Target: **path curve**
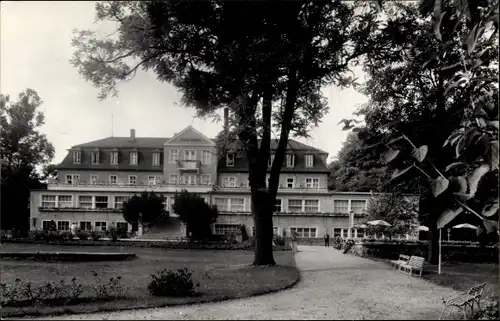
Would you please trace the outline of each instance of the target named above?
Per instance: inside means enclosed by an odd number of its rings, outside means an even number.
[[[223,302],[184,306],[121,311],[79,315],[68,315],[49,318],[44,316],[43,320],[90,320],[187,319],[207,319],[287,319],[352,319],[356,320],[369,319],[418,319],[425,320],[438,318],[442,307],[442,299],[459,293],[451,289],[436,285],[422,279],[407,276],[392,269],[388,264],[350,255],[345,255],[336,249],[314,246],[299,246],[299,251],[296,255],[297,266],[301,272],[301,281],[292,289],[272,294]]]

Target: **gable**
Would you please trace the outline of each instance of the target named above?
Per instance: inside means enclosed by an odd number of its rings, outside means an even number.
[[[215,146],[215,143],[213,141],[191,126],[189,126],[182,131],[178,133],[163,145],[184,145],[205,146]]]

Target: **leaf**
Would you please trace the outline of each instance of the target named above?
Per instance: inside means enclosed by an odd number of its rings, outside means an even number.
[[[491,121],[487,122],[488,126],[497,130],[499,129],[499,121]]]
[[[469,11],[468,1],[470,0],[455,0],[454,6],[455,4],[456,11],[465,16],[469,20],[471,20],[470,9]]]
[[[485,231],[483,227],[481,225],[479,226],[478,227],[476,231],[476,235],[479,236]]]
[[[437,221],[437,227],[438,229],[443,228],[449,223],[457,216],[461,213],[462,213],[464,208],[460,207],[456,209],[448,209],[441,213]]]
[[[387,144],[390,145],[388,144],[392,144],[402,139],[404,139],[404,138],[403,136],[399,136],[399,137],[391,139]]]
[[[455,162],[451,164],[450,164],[445,168],[445,172],[446,172],[458,166],[466,166],[468,165],[462,162]]]
[[[428,150],[428,146],[427,145],[423,145],[418,148],[414,148],[412,151],[411,155],[419,162],[422,162],[425,158],[427,154]]]
[[[351,129],[355,127],[354,125],[344,125],[344,128],[343,126],[342,131],[350,130]]]
[[[383,154],[383,158],[385,163],[389,163],[397,157],[400,151],[390,148]]]
[[[434,27],[433,25],[434,32],[438,40],[442,40],[442,37],[440,32],[440,28],[442,20],[443,17],[445,13],[441,11],[441,0],[436,0],[434,4],[434,8],[433,12],[434,12],[433,18],[434,22]]]
[[[408,167],[402,170],[397,169],[395,170],[394,171],[391,176],[391,180],[395,179],[402,175],[408,171],[413,167],[411,166]]]
[[[490,166],[487,164],[482,164],[480,167],[476,168],[473,172],[468,178],[469,192],[468,194],[472,196],[472,198],[475,194],[477,190],[479,182],[484,175],[490,171]]]
[[[453,68],[458,67],[461,65],[461,62],[457,62],[452,65],[441,67],[440,70],[443,71],[448,70]]]
[[[492,171],[499,169],[499,149],[498,140],[493,140],[491,141],[490,142],[490,165]]]
[[[476,24],[470,32],[466,40],[467,50],[468,54],[471,54],[474,49],[476,45],[476,36],[477,26]]]
[[[472,197],[471,195],[464,193],[453,193],[455,196],[459,198],[463,201],[467,201],[471,199]]]
[[[435,58],[434,57],[428,60],[422,65],[422,69],[425,69],[430,63],[434,61]]]
[[[466,79],[462,78],[459,79],[459,80],[449,83],[446,89],[445,88],[444,96],[446,96],[449,91],[454,88],[466,82]]]
[[[487,233],[488,234],[492,233],[497,230],[498,223],[496,222],[498,221],[487,220],[489,219],[483,219],[483,224]]]
[[[436,197],[442,193],[448,188],[449,184],[449,180],[440,176],[435,179],[431,179],[430,182],[432,194]]]
[[[450,182],[450,183],[454,183],[451,185],[454,187],[455,193],[466,193],[467,191],[467,187],[468,187],[466,179],[462,176],[453,176],[449,178]]]
[[[494,215],[498,212],[499,208],[499,203],[498,198],[493,202],[488,204],[483,208],[482,213],[483,216],[490,217]]]
[[[455,145],[456,158],[459,158],[460,154],[463,149],[463,148],[465,145],[465,136],[461,136],[459,140],[457,142],[456,147]]]

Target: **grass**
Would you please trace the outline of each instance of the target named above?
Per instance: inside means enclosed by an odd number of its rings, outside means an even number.
[[[17,260],[0,260],[3,283],[12,284],[16,278],[39,285],[48,281],[59,282],[62,278],[68,283],[74,276],[84,289],[82,297],[94,296],[92,288],[92,271],[98,272],[104,280],[114,277],[121,276],[128,290],[127,298],[105,302],[91,302],[64,306],[10,307],[2,307],[2,317],[9,317],[27,315],[44,315],[70,313],[83,313],[175,305],[206,302],[245,297],[277,291],[294,285],[298,280],[299,274],[296,268],[292,252],[288,251],[274,252],[277,266],[265,267],[249,266],[253,260],[253,253],[249,251],[169,250],[154,248],[143,248],[125,249],[118,247],[105,246],[91,248],[94,252],[133,252],[138,256],[134,260],[121,262],[40,262]],[[152,274],[164,269],[177,269],[185,267],[193,271],[193,279],[201,284],[198,290],[201,296],[186,298],[152,297],[147,289]],[[61,251],[84,252],[90,248],[63,246],[20,244],[2,244],[2,252],[43,251]]]

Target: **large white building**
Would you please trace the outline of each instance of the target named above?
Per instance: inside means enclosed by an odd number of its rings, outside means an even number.
[[[170,138],[146,137],[136,137],[135,130],[131,129],[129,137],[110,137],[73,146],[58,167],[58,179],[50,181],[46,190],[32,190],[31,195],[31,229],[46,229],[52,220],[56,222],[58,230],[67,230],[74,222],[82,229],[106,230],[112,226],[130,230],[130,226],[124,221],[120,209],[124,201],[131,196],[148,189],[166,196],[165,208],[172,213],[171,207],[175,193],[183,189],[200,194],[208,203],[217,205],[220,215],[213,228],[215,234],[224,234],[237,231],[239,224],[244,224],[249,235],[254,234],[248,179],[248,167],[243,152],[234,152],[219,157],[215,141],[190,126]],[[302,237],[322,237],[326,231],[332,236],[348,236],[349,212],[353,213],[354,221],[350,224],[364,222],[364,214],[370,194],[366,193],[331,192],[327,190],[328,173],[326,152],[290,139],[285,161],[281,170],[276,212],[274,216],[275,234],[288,235],[294,229]],[[353,228],[352,237],[362,237],[365,231]],[[277,141],[273,140],[271,150],[277,146]],[[269,165],[275,155],[271,154]]]

